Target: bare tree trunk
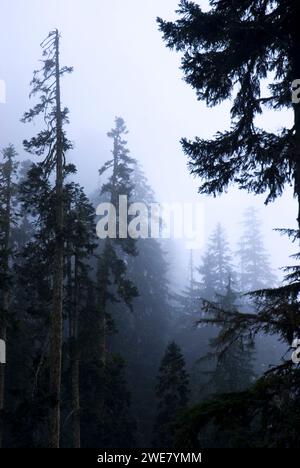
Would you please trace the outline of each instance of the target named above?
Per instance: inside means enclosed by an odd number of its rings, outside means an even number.
[[[54,259],[53,282],[53,307],[51,321],[50,360],[50,391],[52,402],[50,413],[50,437],[49,444],[50,448],[59,448],[60,436],[60,402],[61,380],[62,342],[62,314],[63,292],[63,269],[64,251],[63,228],[64,219],[63,194],[63,143],[60,88],[59,48],[59,35],[57,30],[55,42],[56,54],[56,239]]]

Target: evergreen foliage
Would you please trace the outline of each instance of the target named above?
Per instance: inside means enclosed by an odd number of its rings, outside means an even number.
[[[186,408],[188,402],[189,390],[189,378],[185,370],[185,363],[184,358],[179,347],[175,342],[171,342],[167,347],[159,369],[156,391],[158,402],[158,412],[156,422],[154,428],[154,446],[171,448],[173,445],[171,427],[179,413]]]

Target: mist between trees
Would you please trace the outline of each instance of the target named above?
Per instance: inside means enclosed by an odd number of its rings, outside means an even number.
[[[67,136],[67,125],[72,116],[64,105],[64,88],[74,69],[61,63],[60,49],[63,45],[59,31],[53,29],[41,44],[42,56],[39,70],[34,72],[30,92],[32,107],[22,115],[24,124],[36,122],[37,133],[23,142],[24,154],[16,154],[17,141],[2,148],[0,170],[0,446],[5,447],[98,447],[142,447],[199,449],[205,447],[299,447],[299,370],[291,358],[294,340],[300,338],[299,283],[299,253],[292,257],[293,266],[284,267],[284,282],[278,279],[263,239],[261,213],[253,207],[245,208],[240,241],[230,248],[232,233],[217,224],[199,253],[189,241],[189,266],[174,279],[174,262],[179,248],[174,239],[146,235],[150,225],[164,226],[163,216],[158,209],[154,217],[150,208],[159,204],[136,154],[130,153],[126,139],[128,131],[123,117],[116,117],[107,135],[112,149],[103,165],[99,148],[92,149],[99,157],[99,184],[89,193],[77,182],[76,167],[69,159],[74,145]],[[198,4],[182,0],[174,23],[158,19],[158,26],[168,47],[180,53],[185,81],[195,89],[198,99],[213,107],[231,98],[231,129],[209,139],[181,140],[190,171],[199,181],[199,193],[217,196],[234,184],[241,190],[265,195],[267,204],[284,193],[286,185],[292,185],[298,204],[300,199],[300,104],[291,98],[300,72],[298,58],[300,6],[294,1],[210,1],[211,10],[203,12]],[[294,126],[272,133],[257,127],[256,118],[265,106],[274,109],[288,108],[295,114]],[[196,231],[188,228],[189,240],[203,241],[202,223],[196,221]],[[298,243],[300,230],[287,227],[281,233]],[[126,212],[126,236],[119,204],[125,200],[133,209]],[[262,96],[261,82],[273,75],[267,96]],[[128,235],[128,224],[134,222],[134,235]],[[180,225],[184,232],[187,220]]]

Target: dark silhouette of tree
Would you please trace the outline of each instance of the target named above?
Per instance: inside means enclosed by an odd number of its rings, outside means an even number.
[[[123,220],[119,218],[119,212],[115,220],[115,234],[114,238],[108,234],[104,241],[103,249],[99,258],[97,274],[97,278],[99,293],[98,301],[99,307],[99,317],[101,341],[101,358],[104,364],[107,348],[106,342],[107,328],[107,323],[111,323],[111,318],[107,309],[109,302],[114,302],[120,300],[124,302],[126,306],[131,307],[133,298],[139,295],[136,288],[127,276],[127,256],[133,256],[137,254],[135,240],[129,237],[127,232],[123,239],[119,234],[120,226],[123,225]],[[123,138],[127,133],[126,125],[122,118],[116,118],[115,123],[115,127],[108,133],[108,137],[113,140],[113,148],[112,152],[113,158],[105,163],[99,171],[101,176],[111,169],[111,174],[101,188],[101,195],[104,199],[108,199],[111,204],[118,212],[120,196],[127,196],[127,200],[130,201],[131,194],[133,187],[131,177],[135,160],[129,156],[129,151],[127,148],[127,143]],[[111,214],[109,213],[108,223],[109,223]]]
[[[134,422],[129,412],[130,398],[125,379],[125,364],[118,354],[113,352],[111,344],[113,334],[116,333],[116,322],[113,313],[115,305],[119,304],[125,314],[124,308],[132,311],[132,301],[138,294],[137,289],[129,277],[128,270],[129,257],[137,255],[136,241],[128,237],[119,236],[119,228],[123,221],[118,214],[120,196],[127,196],[129,203],[133,186],[131,179],[135,160],[130,157],[124,137],[127,133],[125,122],[120,118],[116,118],[115,126],[107,135],[113,140],[112,159],[108,160],[99,171],[100,176],[108,175],[103,182],[97,202],[109,202],[116,210],[116,219],[111,219],[115,224],[115,237],[108,234],[105,239],[100,239],[96,271],[96,287],[93,310],[95,307],[93,327],[93,341],[90,353],[95,359],[89,361],[84,370],[85,381],[92,378],[94,389],[90,391],[84,389],[84,403],[86,411],[83,417],[85,425],[90,425],[90,429],[84,428],[84,445],[89,447],[99,443],[103,446],[126,446],[125,439],[131,447],[133,444]],[[88,407],[85,402],[89,405],[91,394],[95,404],[93,408]],[[107,225],[111,221],[109,212]],[[113,401],[112,395],[117,400]]]
[[[117,304],[113,311],[118,332],[113,341],[113,349],[117,349],[127,362],[128,381],[132,397],[132,410],[137,423],[137,445],[146,447],[151,445],[154,420],[153,407],[156,401],[155,394],[155,384],[158,367],[167,342],[172,310],[169,301],[169,287],[167,275],[168,266],[164,254],[163,248],[157,239],[149,238],[137,238],[136,243],[137,255],[128,257],[128,264],[127,269],[129,277],[137,287],[139,294],[132,302],[132,311],[124,312],[122,305]],[[131,202],[143,203],[148,209],[144,221],[150,223],[150,214],[151,204],[156,202],[155,195],[140,165],[136,163],[132,176],[132,188]]]
[[[10,402],[11,430],[11,437],[10,444],[14,447],[22,446],[35,447],[44,447],[49,445],[49,408],[52,402],[49,386],[49,368],[50,324],[52,309],[52,298],[53,258],[55,246],[55,193],[42,163],[32,164],[21,178],[18,187],[18,201],[20,208],[21,217],[17,227],[17,236],[21,241],[18,247],[14,272],[16,286],[14,296],[15,323],[9,334],[15,345],[8,348],[9,358],[14,366],[14,372],[10,373],[8,392]],[[27,357],[24,363],[24,353]]]
[[[88,301],[88,296],[92,283],[89,261],[96,246],[96,233],[94,215],[94,209],[87,198],[82,188],[77,184],[70,182],[65,187],[65,211],[66,247],[65,251],[66,275],[65,307],[67,315],[67,326],[69,337],[68,343],[70,368],[71,406],[70,410],[72,425],[72,447],[77,448],[81,448],[81,436],[80,379],[81,349],[86,345],[81,336],[82,321],[86,319],[85,315]]]
[[[194,258],[193,251],[190,251],[189,270],[189,279],[188,286],[180,294],[176,294],[175,298],[178,304],[178,310],[180,317],[180,321],[185,322],[185,324],[187,319],[189,322],[193,322],[198,315],[201,308],[201,301],[203,293],[202,288],[202,283],[195,278],[196,270],[194,263]],[[203,272],[203,276],[205,275],[204,271]],[[204,270],[204,267],[200,270]]]
[[[50,375],[50,391],[52,398],[52,403],[50,413],[50,432],[49,447],[54,448],[59,448],[60,430],[60,403],[62,348],[62,318],[63,296],[63,282],[64,274],[63,270],[64,248],[64,212],[63,189],[65,154],[72,146],[65,133],[64,126],[68,121],[68,108],[62,108],[61,101],[61,77],[66,73],[70,73],[72,68],[60,67],[59,53],[60,37],[58,30],[51,32],[42,44],[43,52],[42,68],[34,73],[31,95],[40,95],[40,101],[36,106],[24,114],[23,121],[30,122],[39,115],[43,115],[46,125],[46,129],[41,131],[37,136],[28,141],[24,140],[24,146],[27,151],[44,157],[43,164],[48,175],[55,171],[56,216],[55,221],[55,247],[53,261],[53,292],[51,322],[50,352],[51,356]]]
[[[202,291],[202,298],[213,300],[216,293],[222,293],[226,291],[226,287],[228,283],[228,277],[234,277],[231,254],[228,243],[226,234],[220,223],[219,223],[209,239],[206,250],[202,259],[202,263],[198,271],[200,272],[201,278],[200,282]]]
[[[254,382],[255,376],[253,367],[254,351],[254,342],[245,338],[239,334],[232,336],[230,341],[224,350],[224,336],[227,330],[221,328],[217,336],[210,341],[210,350],[209,354],[205,356],[205,359],[213,359],[216,363],[213,371],[208,372],[209,378],[208,384],[212,393],[219,393],[219,394],[242,391],[248,388]],[[215,309],[220,309],[225,316],[226,312],[234,311],[238,310],[236,304],[238,295],[232,288],[230,279],[226,289],[226,294],[222,295],[218,294],[215,302],[206,302],[205,307],[206,317],[211,311],[214,318]],[[203,323],[206,323],[204,318]]]
[[[237,254],[239,261],[239,281],[240,291],[247,292],[253,291],[267,287],[273,286],[275,282],[275,277],[271,269],[267,252],[264,247],[258,214],[256,209],[250,207],[245,212],[242,225],[243,227],[243,232],[239,244]]]
[[[188,402],[189,390],[189,378],[185,370],[185,363],[184,358],[179,347],[175,342],[171,342],[167,347],[159,369],[158,380],[156,391],[158,402],[158,412],[156,422],[154,428],[154,446],[157,447],[171,448],[173,445],[172,438],[171,427],[179,413],[186,408]]]
[[[27,367],[18,372],[20,380],[27,376],[17,412],[24,410],[24,400],[29,403],[26,409],[27,430],[32,431],[32,441],[27,441],[26,445],[39,446],[47,443],[48,429],[46,419],[52,399],[47,388],[50,364],[49,345],[49,319],[51,315],[52,294],[53,256],[55,249],[55,193],[42,163],[31,166],[19,189],[19,199],[23,205],[23,220],[26,215],[31,225],[29,229],[31,235],[20,249],[21,254],[16,265],[16,274],[18,282],[18,294],[15,299],[16,303],[17,318],[25,331],[25,336],[20,340],[23,347],[26,343],[30,371]],[[61,442],[77,448],[81,446],[80,427],[81,410],[80,405],[80,380],[81,352],[90,338],[83,333],[83,323],[87,318],[88,297],[93,284],[91,277],[91,268],[89,264],[95,247],[96,231],[95,227],[94,210],[80,186],[73,182],[64,183],[63,199],[64,203],[65,246],[64,251],[65,281],[63,291],[64,300],[63,305],[63,342],[64,346],[62,380],[62,414],[63,418]],[[65,175],[74,173],[74,166],[65,166]],[[42,437],[37,436],[34,427],[38,427]],[[32,337],[32,344],[26,342],[28,334]],[[13,361],[17,354],[15,350],[11,350]],[[12,377],[11,388],[15,385],[16,378]],[[37,408],[40,416],[35,422]],[[23,221],[18,229],[24,229]]]
[[[215,195],[224,192],[233,182],[241,189],[256,193],[267,193],[266,204],[282,194],[285,184],[293,184],[300,208],[300,157],[300,103],[292,102],[292,82],[300,78],[300,67],[298,56],[300,38],[297,20],[300,10],[300,4],[295,1],[254,0],[247,2],[227,0],[211,0],[209,11],[204,12],[199,5],[189,0],[181,0],[177,12],[179,17],[174,23],[157,19],[167,46],[182,53],[182,68],[186,82],[196,90],[198,100],[204,100],[209,107],[216,106],[226,99],[233,98],[231,110],[231,129],[224,132],[218,132],[214,139],[207,140],[197,137],[195,141],[182,140],[183,148],[188,157],[191,172],[202,179],[201,192]],[[295,119],[291,128],[284,128],[277,133],[269,132],[258,127],[255,120],[265,108],[278,109],[293,109]],[[262,91],[262,81],[269,80],[268,93]]]

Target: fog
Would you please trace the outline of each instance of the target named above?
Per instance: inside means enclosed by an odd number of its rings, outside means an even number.
[[[132,155],[140,161],[160,201],[196,201],[205,204],[205,234],[207,237],[218,220],[226,227],[233,247],[240,233],[239,224],[244,209],[250,205],[260,209],[266,243],[272,256],[272,263],[275,269],[288,263],[288,256],[293,252],[289,242],[272,229],[279,227],[295,227],[296,207],[292,197],[292,191],[289,187],[282,198],[265,208],[263,196],[253,196],[230,188],[229,193],[215,199],[197,194],[198,182],[189,175],[185,157],[181,149],[180,138],[199,136],[206,138],[229,126],[229,103],[213,109],[207,109],[204,103],[198,103],[194,91],[183,81],[180,69],[180,56],[166,48],[156,25],[156,16],[172,20],[177,6],[177,0],[109,0],[51,0],[47,1],[33,0],[1,1],[1,15],[6,20],[2,23],[0,48],[1,60],[0,76],[6,83],[6,104],[0,104],[1,148],[10,142],[15,145],[21,158],[28,158],[22,147],[22,140],[34,134],[33,129],[19,121],[24,111],[29,108],[29,84],[41,54],[39,45],[49,31],[58,28],[62,33],[61,64],[74,66],[74,73],[64,79],[62,87],[63,104],[69,107],[71,123],[68,128],[68,133],[76,148],[67,156],[78,168],[78,178],[88,192],[94,190],[98,179],[98,169],[108,157],[111,147],[105,133],[112,127],[115,115],[124,117],[130,131],[128,142]],[[282,112],[267,112],[260,119],[260,123],[268,129],[281,127],[290,121],[292,115]],[[208,2],[198,2],[204,5]]]
[[[275,231],[279,228],[297,229],[297,207],[292,187],[286,187],[281,198],[265,206],[266,195],[253,195],[232,186],[221,196],[213,197],[199,194],[200,180],[191,176],[180,141],[183,137],[193,140],[196,136],[206,139],[230,128],[230,100],[212,109],[197,100],[196,93],[183,79],[180,54],[167,48],[158,29],[156,18],[175,20],[179,0],[1,0],[0,80],[6,84],[5,102],[0,103],[0,150],[13,143],[21,160],[42,161],[24,151],[23,142],[39,132],[45,123],[38,119],[28,125],[21,122],[22,116],[36,101],[29,98],[31,80],[42,56],[40,45],[50,31],[57,29],[61,32],[60,53],[61,65],[75,67],[72,74],[64,76],[61,85],[62,104],[70,109],[70,123],[65,129],[75,148],[67,153],[67,161],[75,164],[77,169],[74,179],[80,183],[92,202],[96,189],[100,189],[99,170],[111,156],[112,142],[106,135],[114,125],[116,115],[123,118],[129,131],[127,137],[130,154],[140,162],[158,202],[203,204],[204,218],[201,228],[205,242],[202,247],[194,252],[194,268],[199,266],[210,236],[219,222],[225,228],[231,249],[235,253],[243,231],[242,220],[246,209],[254,206],[258,211],[265,245],[276,280],[269,286],[276,286],[283,277],[282,267],[294,262],[289,257],[297,250],[286,237]],[[141,286],[141,297],[133,294],[127,303],[125,292],[121,300],[105,299],[103,308],[99,307],[98,288],[114,295],[117,282],[111,284],[110,267],[105,266],[104,285],[99,279],[102,266],[98,261],[107,246],[100,241],[88,253],[86,282],[77,319],[85,340],[80,361],[83,383],[76,382],[83,387],[83,399],[93,401],[89,382],[95,383],[106,369],[105,355],[116,350],[124,360],[125,375],[129,384],[135,421],[142,426],[135,446],[149,443],[153,430],[156,374],[168,341],[174,340],[181,346],[191,378],[191,402],[198,402],[206,368],[199,366],[199,358],[205,356],[216,334],[210,322],[195,328],[195,305],[197,299],[190,271],[190,252],[184,241],[161,241],[154,249],[139,239],[141,247],[140,257],[128,254],[125,248],[121,256],[133,285]],[[18,213],[26,241],[19,252],[11,254],[14,271],[11,289],[16,315],[25,330],[10,329],[11,342],[9,351],[14,366],[22,352],[30,354],[29,364],[19,378],[16,371],[16,387],[29,379],[26,373],[30,365],[33,378],[36,362],[41,362],[41,396],[48,383],[48,369],[43,360],[47,352],[46,338],[52,310],[48,287],[53,281],[46,270],[42,279],[47,284],[41,294],[41,302],[36,300],[35,275],[44,254],[31,251],[31,241],[39,230],[27,233],[22,214]],[[69,302],[60,298],[63,315],[63,344],[66,348],[72,342],[67,331],[77,297],[77,265],[67,248],[68,272],[61,265],[61,287]],[[277,364],[287,348],[278,342],[276,332],[271,328],[271,338],[259,331],[255,338],[256,352],[251,383],[272,364]],[[259,126],[270,131],[292,126],[293,111],[265,111],[257,120]],[[68,447],[69,375],[69,356],[63,349],[63,410],[67,423],[62,432],[63,445]],[[111,332],[106,350],[106,313],[110,306],[120,334]],[[85,347],[98,358],[101,371],[96,377],[89,361],[85,362]],[[88,417],[82,410],[83,439],[93,444]],[[199,289],[207,301],[229,297],[215,293],[217,288],[209,292],[199,283]],[[16,287],[26,274],[31,281],[32,298],[28,299],[27,282],[20,290]],[[14,376],[9,383],[9,405],[14,408]],[[254,312],[254,303],[241,303],[241,312]],[[233,305],[231,279],[220,291],[228,293]],[[101,332],[105,342],[100,354],[98,348]],[[118,398],[125,393],[117,378]],[[208,0],[198,0],[203,9],[208,7]],[[35,419],[35,413],[28,409],[29,421]],[[196,311],[203,319],[205,306]],[[92,334],[100,322],[100,335]],[[213,268],[207,261],[206,265],[208,276]],[[165,258],[168,264],[167,279],[165,283]],[[131,295],[130,282],[123,285]],[[126,423],[121,436],[127,434]],[[42,310],[35,313],[36,303]],[[22,302],[26,297],[28,311]],[[109,362],[114,373],[115,362]],[[34,396],[28,407],[35,404]],[[263,86],[267,94],[267,80]]]

